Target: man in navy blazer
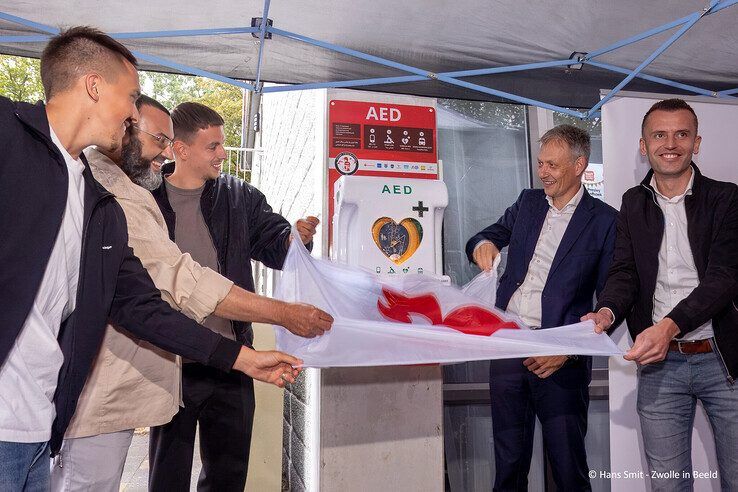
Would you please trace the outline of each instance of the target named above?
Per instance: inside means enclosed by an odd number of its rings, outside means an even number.
[[[533,329],[554,327],[579,322],[581,316],[591,311],[595,292],[599,293],[605,283],[614,248],[616,210],[603,202],[591,197],[581,184],[581,176],[588,164],[590,139],[586,131],[570,125],[559,125],[542,136],[537,172],[545,188],[524,190],[498,221],[471,238],[465,247],[469,259],[484,270],[490,270],[496,257],[502,248],[509,246],[506,270],[499,282],[496,307],[517,315]],[[496,468],[494,490],[526,491],[532,451],[535,416],[540,420],[548,458],[558,490],[574,491],[590,490],[585,445],[589,397],[588,388],[591,378],[591,357],[547,356],[491,361],[490,386]]]

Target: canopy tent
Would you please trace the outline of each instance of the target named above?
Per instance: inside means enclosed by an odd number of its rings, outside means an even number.
[[[286,87],[265,87],[263,92],[321,87],[350,87],[449,98],[516,101],[585,116],[598,115],[600,88],[701,94],[716,97],[731,97],[738,92],[738,8],[732,8],[738,0],[663,0],[658,2],[586,0],[535,2],[455,0],[394,1],[386,0],[359,1],[315,0],[311,2],[224,0],[213,2],[130,0],[122,3],[97,0],[50,0],[43,2],[18,0],[0,8],[0,53],[39,57],[47,35],[64,26],[88,24],[112,34],[137,53],[142,69],[210,76],[253,90],[252,80],[299,85]],[[567,112],[567,107],[591,108],[583,112]]]

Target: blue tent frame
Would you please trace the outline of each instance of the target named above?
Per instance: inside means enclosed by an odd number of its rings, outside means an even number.
[[[133,51],[134,55],[139,59],[184,73],[209,78],[251,91],[266,93],[325,88],[343,88],[435,80],[515,102],[539,107],[559,112],[583,119],[592,119],[600,116],[600,108],[636,77],[656,83],[701,95],[717,98],[735,98],[738,88],[720,91],[715,91],[645,74],[643,70],[705,16],[712,15],[736,4],[738,0],[711,0],[708,6],[691,14],[589,53],[575,53],[572,58],[492,68],[436,73],[280,29],[267,24],[270,0],[265,0],[262,18],[259,27],[247,27],[111,33],[112,37],[119,40],[133,39],[236,34],[252,33],[260,38],[255,80],[252,84],[151,55]],[[356,80],[280,85],[266,87],[260,82],[266,35],[276,35],[403,71],[410,75]],[[460,79],[465,77],[578,65],[593,66],[627,76],[589,110],[578,111],[476,84]],[[597,57],[677,27],[676,31],[633,70],[596,61]],[[25,26],[43,33],[38,35],[0,36],[0,43],[30,43],[41,42],[58,33],[59,29],[6,13],[0,12],[0,19]]]

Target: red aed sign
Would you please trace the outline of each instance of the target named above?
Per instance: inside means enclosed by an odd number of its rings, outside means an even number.
[[[367,160],[389,161],[401,164],[400,168],[392,168],[396,172],[408,171],[408,174],[418,174],[419,169],[405,168],[403,164],[416,163],[437,163],[435,109],[431,107],[352,101],[332,100],[329,107],[329,157],[334,159],[341,153],[348,152],[355,155],[358,160]],[[390,168],[377,168],[375,164],[372,170],[385,170]],[[427,174],[437,174],[429,171]]]
[[[436,132],[436,112],[435,107],[346,100],[330,100],[328,115],[328,200],[329,218],[333,216],[334,184],[341,175],[383,176],[422,179],[439,179]],[[331,235],[332,220],[329,219],[329,239]]]

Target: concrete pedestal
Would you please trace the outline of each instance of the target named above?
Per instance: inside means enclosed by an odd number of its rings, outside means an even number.
[[[439,366],[403,366],[397,367],[313,369],[306,371],[299,383],[286,393],[285,405],[283,489],[330,492],[337,491],[443,490],[443,425],[441,372]]]

